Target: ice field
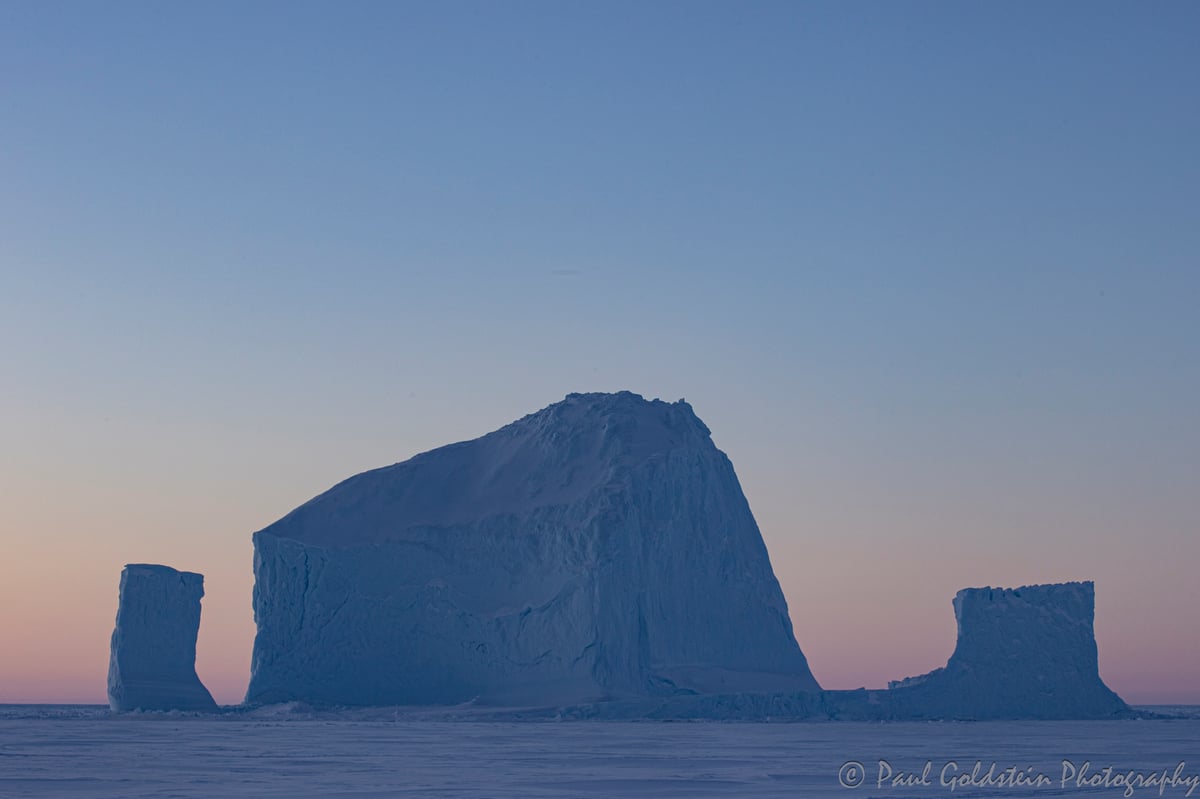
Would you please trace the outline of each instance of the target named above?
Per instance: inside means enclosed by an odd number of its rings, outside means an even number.
[[[432,720],[392,711],[316,715],[228,713],[210,717],[158,714],[111,715],[101,707],[0,706],[0,797],[633,797],[981,797],[1094,797],[1127,795],[1123,786],[1061,784],[1064,758],[1079,768],[1090,760],[1089,777],[1109,765],[1119,773],[1160,774],[1181,768],[1183,777],[1200,775],[1200,713],[1193,709],[1174,719],[1091,722],[853,723],[491,722]],[[942,785],[939,775],[953,761],[962,776],[977,762],[1032,775],[1043,772],[1052,784],[1016,786]],[[882,758],[896,775],[919,772],[930,761],[930,785],[907,787],[877,784]],[[1189,784],[1134,789],[1132,796],[1187,796]],[[843,788],[838,779],[856,780],[850,761],[864,764],[863,785]]]

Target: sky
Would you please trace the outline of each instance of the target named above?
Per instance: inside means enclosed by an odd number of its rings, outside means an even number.
[[[197,669],[220,703],[240,702],[246,688],[253,631],[251,534],[347,476],[487,432],[576,391],[623,391],[691,403],[736,467],[789,604],[797,639],[824,688],[874,687],[942,665],[954,646],[953,594],[961,588],[1091,579],[1097,583],[1096,631],[1103,679],[1131,703],[1200,703],[1200,92],[1200,4],[922,2],[102,3],[8,0],[0,5],[0,634],[0,702],[102,702],[121,566],[155,561],[206,575]]]

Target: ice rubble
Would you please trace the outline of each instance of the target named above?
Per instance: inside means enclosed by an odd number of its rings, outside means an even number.
[[[667,403],[624,392],[616,394],[576,394],[478,439],[446,446],[342,482],[254,535],[256,635],[248,703],[300,701],[348,705],[483,703],[564,703],[645,696],[820,690],[792,633],[787,607],[753,516],[728,458],[714,446],[709,431],[686,402]]]
[[[122,570],[115,628],[112,635],[108,679],[108,699],[112,711],[156,710],[216,711],[217,706],[195,671],[196,644],[200,621],[203,578],[201,574],[179,571],[163,565],[129,564]]]

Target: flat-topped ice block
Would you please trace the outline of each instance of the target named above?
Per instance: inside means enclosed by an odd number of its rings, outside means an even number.
[[[109,704],[113,711],[152,710],[215,711],[217,706],[195,671],[196,645],[200,621],[203,575],[154,564],[129,564],[122,570],[116,623],[111,641],[108,687]]]

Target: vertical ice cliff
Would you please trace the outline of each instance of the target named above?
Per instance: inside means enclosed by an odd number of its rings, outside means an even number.
[[[146,564],[129,564],[122,570],[116,624],[112,635],[108,679],[108,699],[113,711],[146,710],[174,710],[215,711],[217,707],[211,695],[198,678],[194,666],[203,592],[203,575],[190,572],[181,572],[167,566]]]
[[[574,395],[478,439],[442,447],[402,463],[353,476],[254,535],[256,637],[247,702],[307,701],[340,704],[443,704],[475,699],[504,704],[585,701],[615,697],[746,691],[807,691],[819,689],[793,636],[787,608],[763,542],[729,459],[713,445],[708,429],[684,401],[668,403],[626,393]]]
[[[1128,710],[1124,702],[1104,684],[1099,674],[1097,645],[1093,634],[1094,586],[1092,582],[1028,586],[1015,589],[974,588],[960,590],[953,601],[958,629],[957,645],[946,666],[925,675],[891,683],[889,701],[895,715],[911,717],[972,718],[1092,718],[1109,716]]]

